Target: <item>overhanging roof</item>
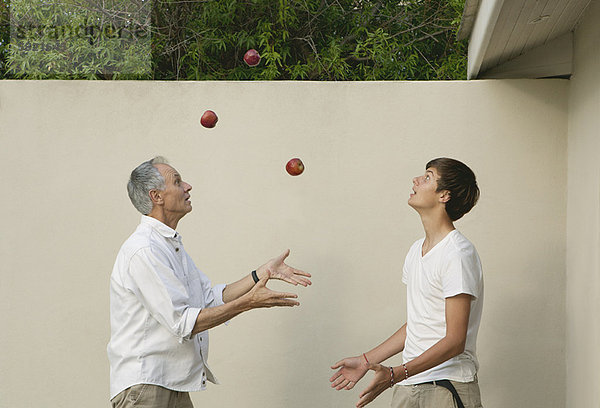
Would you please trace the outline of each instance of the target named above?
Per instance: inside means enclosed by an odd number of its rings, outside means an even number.
[[[468,57],[468,79],[483,78],[533,78],[563,76],[568,78],[572,69],[572,33],[591,0],[466,0],[458,36],[458,40],[469,38]]]

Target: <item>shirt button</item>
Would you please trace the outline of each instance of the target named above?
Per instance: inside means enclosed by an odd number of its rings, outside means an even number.
[[[180,251],[179,250],[179,248],[175,248],[176,252]]]
[[[202,337],[199,337],[199,340],[202,341],[203,340]]]

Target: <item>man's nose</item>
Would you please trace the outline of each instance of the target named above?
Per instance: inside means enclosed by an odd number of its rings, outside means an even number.
[[[185,191],[189,191],[193,188],[192,187],[190,184],[186,183],[184,183],[186,187],[185,190]]]

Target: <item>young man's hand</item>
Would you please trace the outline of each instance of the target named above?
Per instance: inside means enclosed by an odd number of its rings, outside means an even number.
[[[391,382],[391,377],[390,368],[383,366],[380,364],[369,364],[367,369],[375,371],[375,374],[370,384],[359,395],[359,400],[356,406],[358,408],[362,408],[374,400],[378,396],[387,389],[390,388]]]
[[[339,369],[330,379],[331,387],[340,390],[342,389],[351,390],[361,378],[365,375],[368,370],[368,365],[365,359],[361,356],[355,357],[346,358],[338,362],[331,367],[333,369]]]

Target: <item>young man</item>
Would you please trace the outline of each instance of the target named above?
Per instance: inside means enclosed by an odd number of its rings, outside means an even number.
[[[160,156],[139,165],[132,173],[128,185],[129,196],[136,209],[143,215],[139,226],[123,245],[118,254],[110,280],[110,303],[111,337],[107,350],[110,364],[110,395],[112,408],[194,408],[188,392],[206,389],[206,381],[218,383],[207,363],[208,357],[209,330],[244,312],[258,308],[299,306],[296,294],[270,291],[265,285],[269,279],[279,279],[294,285],[310,286],[310,274],[288,266],[284,261],[289,254],[289,250],[231,284],[212,286],[208,277],[198,270],[184,248],[180,234],[176,231],[179,221],[192,210],[190,195],[192,186],[182,180],[181,175]]]
[[[413,187],[408,203],[420,215],[426,236],[415,242],[408,252],[403,269],[402,280],[407,286],[407,322],[389,338],[375,348],[361,355],[343,359],[331,367],[337,370],[330,380],[332,388],[350,390],[370,369],[375,372],[373,380],[360,394],[357,407],[364,407],[385,390],[395,385],[392,400],[392,408],[477,408],[481,406],[477,377],[478,363],[475,352],[477,334],[481,317],[483,298],[483,282],[481,264],[475,247],[454,227],[453,222],[459,219],[475,205],[479,197],[479,190],[474,173],[464,163],[448,158],[437,158],[428,163],[424,174],[413,179]],[[403,351],[403,364],[395,367],[385,367],[379,363]]]

